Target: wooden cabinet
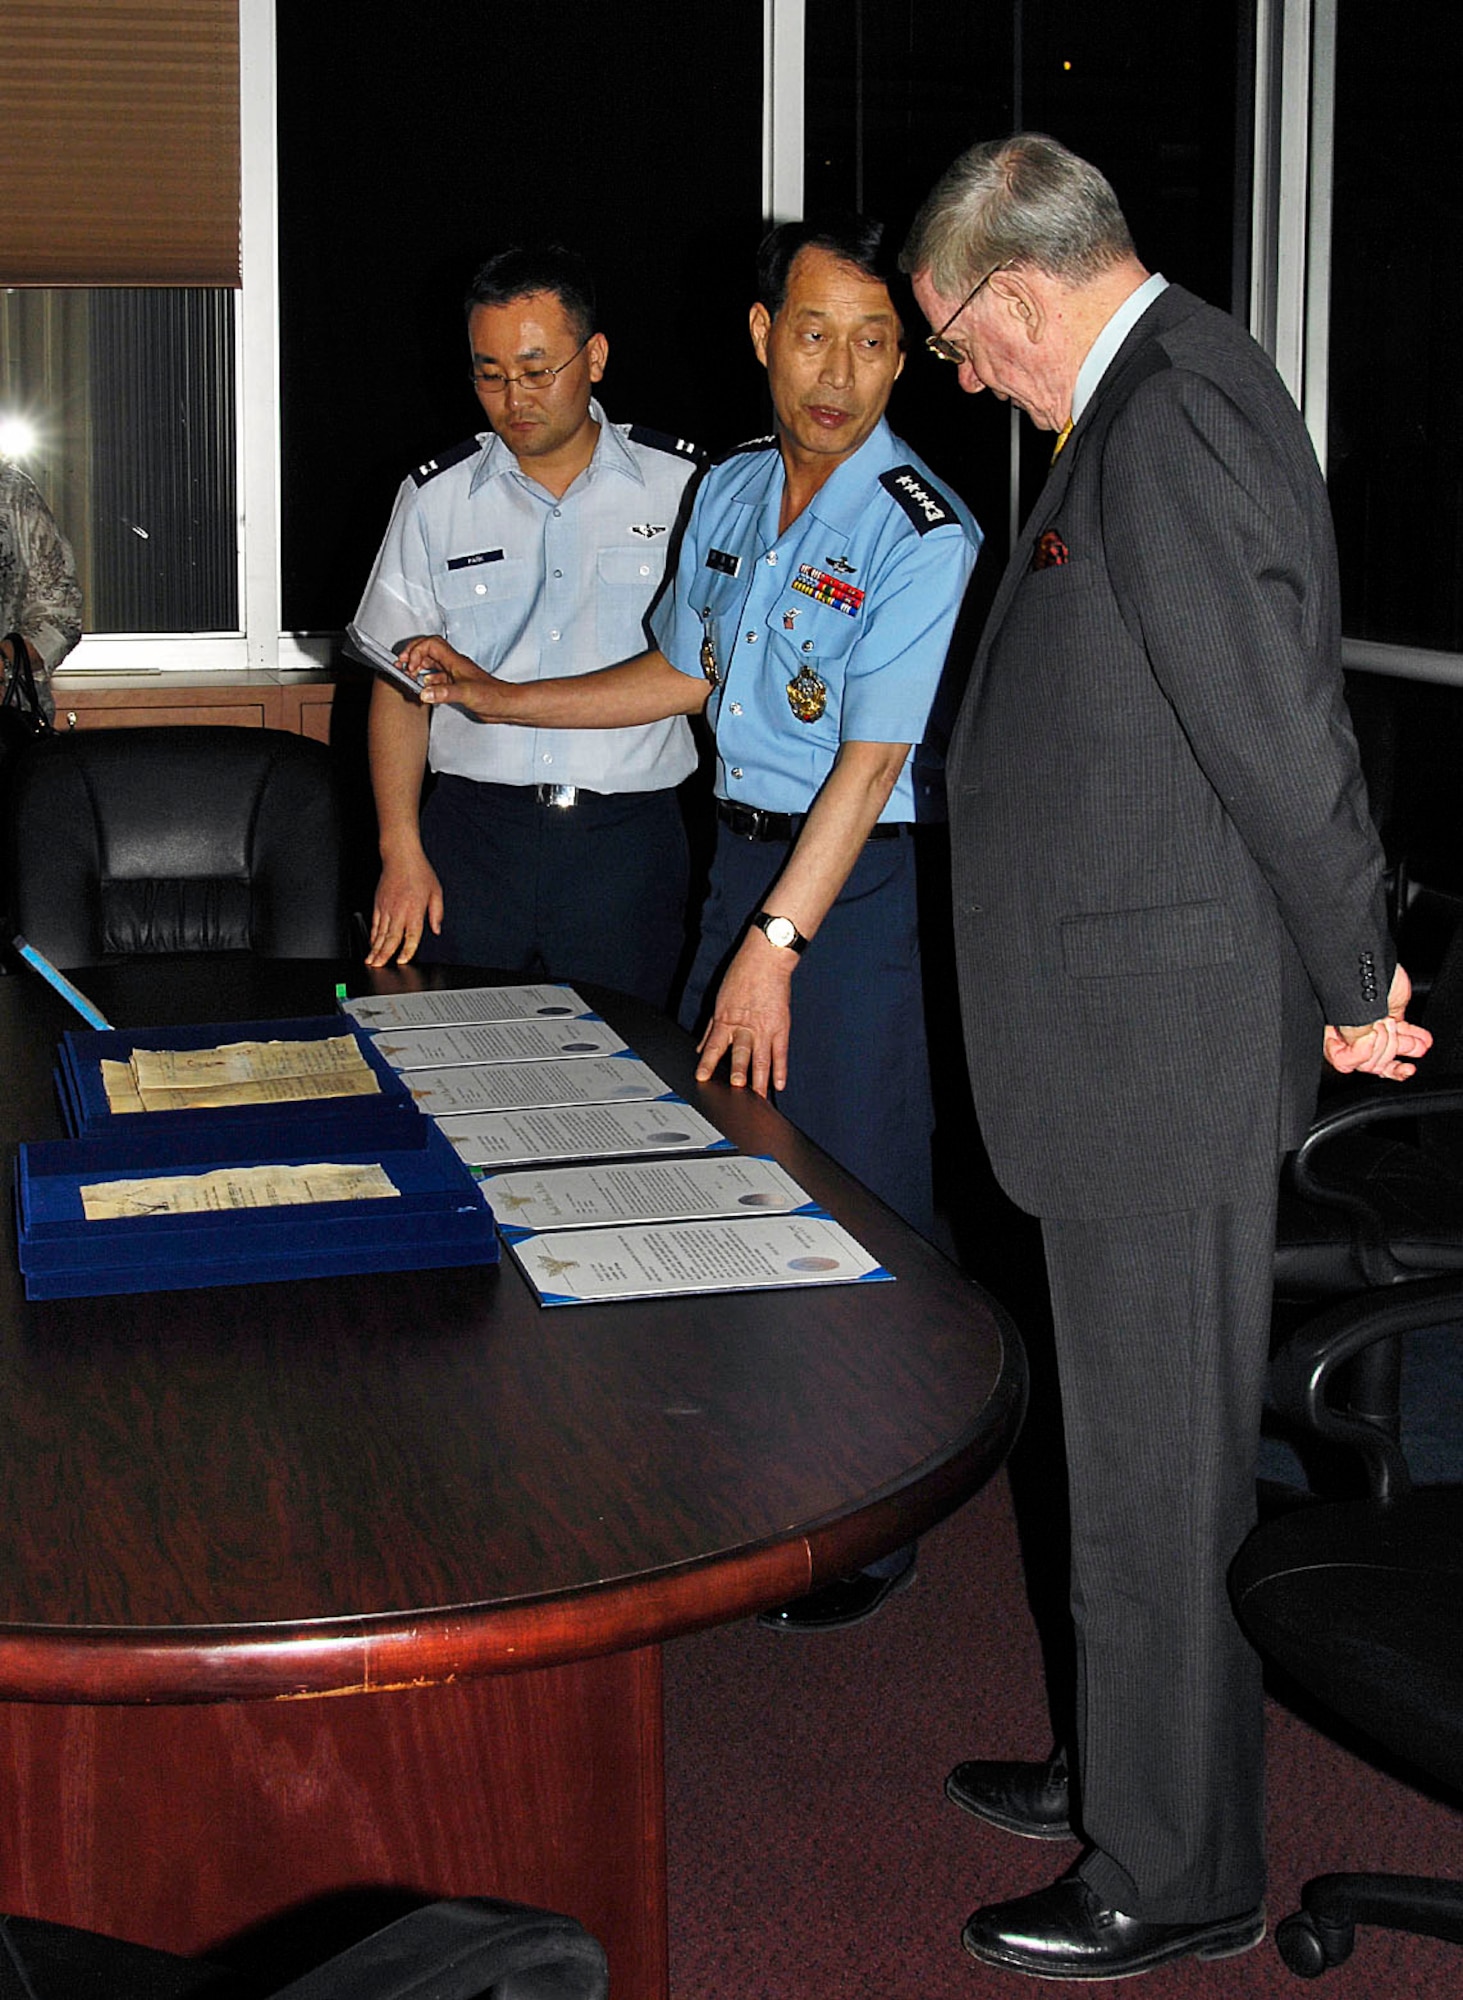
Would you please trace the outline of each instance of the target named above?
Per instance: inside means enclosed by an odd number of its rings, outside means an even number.
[[[189,682],[167,676],[67,676],[64,671],[53,680],[57,730],[175,725],[215,725],[281,729],[329,743],[335,686],[329,672],[288,674],[217,673]]]
[[[298,729],[299,733],[328,744],[331,739],[332,714],[335,689],[332,684],[321,682],[281,691],[298,697],[293,713],[297,716],[297,721],[282,722],[279,726]]]

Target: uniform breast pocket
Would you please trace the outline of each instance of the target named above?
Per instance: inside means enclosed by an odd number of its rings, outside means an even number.
[[[810,743],[836,747],[840,739],[842,698],[848,645],[844,633],[833,627],[809,630],[801,619],[793,632],[783,629],[780,620],[773,623],[766,652],[766,667],[773,683],[767,692],[773,713],[788,715]]]
[[[458,649],[487,666],[491,657],[502,657],[532,608],[536,587],[536,566],[520,558],[506,558],[461,569],[444,570],[437,579],[437,594],[444,613],[447,639]]]
[[[647,546],[643,548],[613,548],[599,551],[596,561],[596,616],[599,647],[607,664],[643,652],[648,643],[643,620],[664,574],[664,547]]]

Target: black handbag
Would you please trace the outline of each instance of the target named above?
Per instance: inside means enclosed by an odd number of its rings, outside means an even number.
[[[51,722],[40,700],[27,646],[20,633],[11,633],[5,642],[11,653],[12,663],[7,672],[3,697],[0,701],[0,755],[7,754],[38,738],[53,734]]]

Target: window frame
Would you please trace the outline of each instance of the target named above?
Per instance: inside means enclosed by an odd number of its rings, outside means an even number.
[[[225,633],[90,633],[58,672],[59,681],[96,675],[197,676],[248,671],[279,674],[330,666],[337,635],[281,631],[282,557],[280,534],[281,409],[278,307],[276,53],[274,0],[240,0],[241,285],[235,296],[236,403],[234,417],[238,444],[237,547],[241,628]]]
[[[1254,200],[1252,212],[1250,330],[1271,355],[1303,413],[1322,471],[1326,470],[1329,404],[1331,252],[1333,216],[1335,83],[1338,0],[1257,0],[1256,40]],[[1343,636],[1341,657],[1346,668],[1399,678],[1463,686],[1463,654]]]

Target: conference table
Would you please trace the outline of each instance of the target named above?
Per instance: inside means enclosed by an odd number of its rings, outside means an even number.
[[[9,1214],[0,1320],[0,1907],[189,1953],[347,1911],[377,1895],[496,1894],[569,1912],[608,1948],[616,2000],[665,2000],[667,1964],[660,1646],[668,1638],[780,1604],[927,1529],[981,1487],[1013,1441],[1026,1394],[1021,1344],[995,1304],[761,1100],[719,1082],[697,1087],[690,1041],[646,1006],[583,988],[629,1045],[745,1152],[771,1154],[894,1274],[896,1282],[542,1309],[506,1251],[500,1266],[36,1303],[24,1301]],[[341,977],[353,993],[487,982],[492,975],[227,959],[136,961],[77,975],[117,1027],[327,1014]],[[0,977],[0,1059],[6,1144],[62,1135],[50,1076],[57,1039],[79,1021],[37,978]]]

